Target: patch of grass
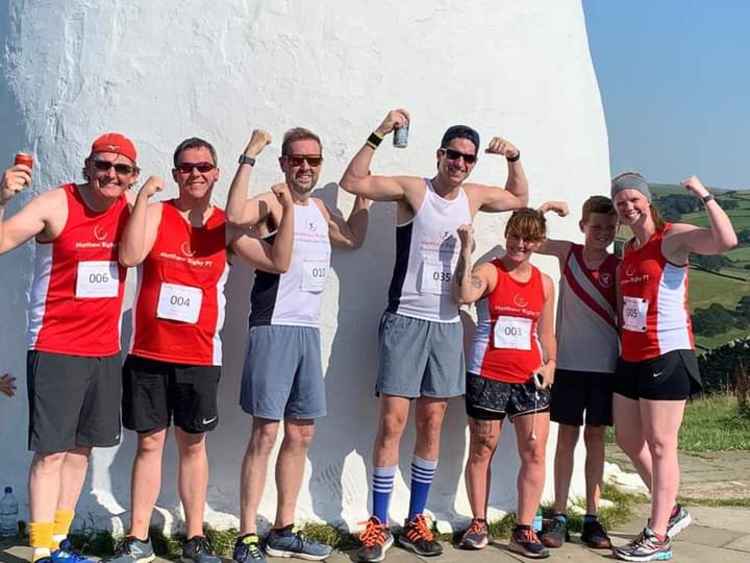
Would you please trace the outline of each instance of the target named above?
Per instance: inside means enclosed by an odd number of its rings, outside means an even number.
[[[698,505],[712,507],[731,507],[750,508],[750,498],[707,498],[687,497],[679,496],[678,501],[684,504],[695,506]]]
[[[347,550],[352,549],[359,545],[355,535],[329,524],[314,522],[309,522],[301,527],[302,533],[307,537],[314,540],[331,546],[336,549],[343,550]]]
[[[679,450],[693,452],[721,451],[730,450],[750,450],[750,414],[739,410],[736,397],[729,395],[714,395],[688,403],[679,437]]]

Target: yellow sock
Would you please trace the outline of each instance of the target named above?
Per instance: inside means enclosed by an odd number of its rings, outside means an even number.
[[[56,549],[59,548],[59,544],[67,537],[74,517],[74,512],[71,510],[63,509],[59,509],[55,511],[55,516],[52,539],[52,549]]]
[[[43,557],[49,557],[53,542],[52,538],[54,522],[29,522],[29,544],[33,548],[32,563]]]

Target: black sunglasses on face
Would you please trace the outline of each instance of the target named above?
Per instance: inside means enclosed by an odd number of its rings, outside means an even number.
[[[449,160],[457,160],[461,157],[468,164],[472,164],[476,162],[478,156],[470,154],[466,154],[456,150],[448,148],[442,148],[440,149]]]
[[[120,175],[129,175],[134,173],[136,169],[135,167],[126,164],[120,163],[115,164],[109,161],[103,160],[94,160],[93,163],[96,170],[104,172],[108,171],[112,168],[114,168],[115,172]]]
[[[184,174],[192,173],[193,169],[197,169],[201,173],[205,173],[209,172],[215,168],[215,165],[207,162],[203,162],[193,163],[185,162],[177,165],[175,169]]]
[[[286,155],[286,159],[289,165],[294,167],[301,166],[305,162],[312,167],[316,167],[320,166],[323,160],[323,156],[299,155]]]

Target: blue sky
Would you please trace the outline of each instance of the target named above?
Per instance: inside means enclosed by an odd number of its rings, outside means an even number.
[[[707,185],[750,188],[750,24],[750,0],[717,0],[712,2],[689,0],[583,0],[591,52],[599,83],[608,128],[612,172],[628,169],[639,169],[652,181],[674,183],[691,174],[698,174]]]

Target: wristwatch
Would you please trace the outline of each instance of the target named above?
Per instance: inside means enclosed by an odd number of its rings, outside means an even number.
[[[714,195],[709,193],[701,198],[704,204],[716,199]]]
[[[238,163],[241,164],[247,164],[251,166],[255,166],[256,159],[248,156],[243,153],[239,156]]]

